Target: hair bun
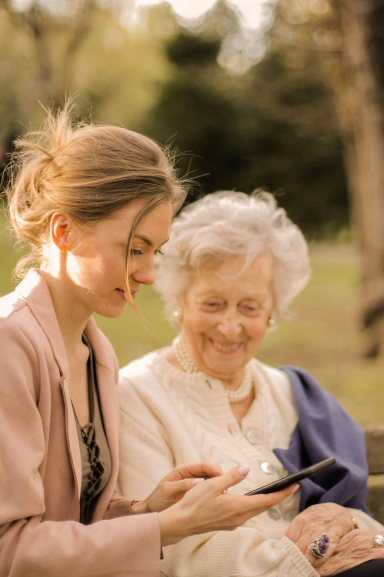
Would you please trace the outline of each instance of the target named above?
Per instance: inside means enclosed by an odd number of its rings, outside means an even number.
[[[15,271],[18,276],[25,275],[27,263],[42,263],[43,250],[48,238],[51,217],[54,212],[62,212],[79,225],[90,225],[107,217],[130,202],[142,197],[148,199],[148,210],[157,203],[170,200],[176,210],[180,207],[185,197],[185,182],[178,180],[171,157],[149,138],[124,128],[112,126],[99,126],[89,123],[74,123],[72,111],[73,106],[71,98],[57,114],[47,109],[47,116],[41,130],[30,133],[16,140],[14,153],[7,171],[10,177],[6,193],[8,198],[10,217],[18,238],[30,244],[33,252],[19,262]]]

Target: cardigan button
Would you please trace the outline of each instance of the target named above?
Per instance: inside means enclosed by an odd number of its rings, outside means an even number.
[[[258,444],[260,440],[260,435],[256,429],[250,429],[246,434],[247,440],[252,444]]]
[[[274,466],[267,462],[264,462],[260,464],[260,468],[262,472],[269,475],[274,473],[275,471],[275,470]]]
[[[275,521],[279,520],[281,517],[281,515],[277,509],[272,508],[268,510],[268,515],[270,518],[271,519]]]

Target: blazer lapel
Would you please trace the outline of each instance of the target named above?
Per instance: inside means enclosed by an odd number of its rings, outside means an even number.
[[[66,431],[68,447],[79,498],[80,498],[82,479],[82,471],[81,456],[75,420],[69,388],[69,365],[65,347],[47,284],[37,269],[31,269],[23,281],[16,287],[16,291],[23,297],[36,320],[42,329],[50,345],[53,357],[58,367],[61,388],[63,393],[65,407],[66,421]]]

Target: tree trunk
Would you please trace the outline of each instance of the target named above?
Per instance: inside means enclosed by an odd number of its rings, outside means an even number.
[[[340,116],[344,135],[346,168],[353,209],[353,216],[359,240],[363,266],[361,310],[364,325],[367,329],[370,341],[367,354],[371,356],[384,356],[384,4],[383,0],[337,0],[344,43],[343,57],[345,76],[345,90],[341,90],[342,97],[339,101]]]

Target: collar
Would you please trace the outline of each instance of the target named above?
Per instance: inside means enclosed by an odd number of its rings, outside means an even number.
[[[47,284],[37,269],[31,269],[25,278],[16,288],[17,293],[25,300],[31,312],[42,329],[50,345],[52,354],[60,372],[60,379],[66,406],[67,421],[68,427],[67,435],[68,447],[73,459],[74,473],[77,480],[78,493],[80,497],[82,471],[81,458],[74,413],[70,408],[71,404],[69,385],[70,377],[67,353]],[[116,420],[116,409],[113,396],[115,386],[114,378],[111,372],[111,361],[108,355],[107,348],[94,319],[92,317],[88,320],[85,330],[94,351],[97,367],[100,399],[108,441],[110,445],[113,462],[118,462],[115,446],[118,444],[115,424]]]
[[[38,269],[30,269],[27,275],[15,289],[23,298],[27,303],[33,315],[44,332],[50,344],[54,358],[58,366],[61,375],[68,379],[69,377],[69,366],[65,346],[57,319],[48,287],[43,277],[39,274]]]
[[[59,369],[61,375],[69,381],[69,367],[67,355],[63,339],[57,319],[48,287],[43,277],[39,273],[38,269],[30,269],[27,275],[15,289],[23,298],[27,303],[32,313],[43,330],[51,346],[52,352]],[[89,339],[94,350],[97,364],[110,368],[110,360],[103,342],[99,334],[99,330],[93,317],[90,317],[85,327],[85,331]]]

